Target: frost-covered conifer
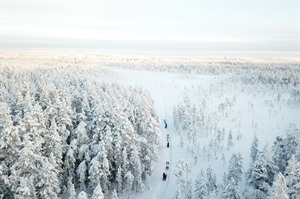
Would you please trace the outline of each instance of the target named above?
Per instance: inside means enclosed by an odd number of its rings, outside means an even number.
[[[254,134],[253,140],[252,142],[250,152],[251,150],[250,154],[251,160],[251,164],[253,164],[256,160],[258,156],[259,151],[258,148],[258,139],[256,134]]]
[[[118,199],[118,195],[116,190],[114,189],[112,193],[112,198],[110,199]]]
[[[286,184],[288,188],[288,192],[291,199],[297,199],[297,196],[300,196],[300,162],[296,159],[294,154],[288,162],[288,166],[285,172],[286,176]]]
[[[216,174],[212,172],[214,171],[212,170],[211,166],[209,166],[206,170],[207,182],[207,186],[209,194],[210,193],[217,193],[217,185]]]
[[[82,191],[78,194],[77,199],[88,199],[87,194],[83,191]]]
[[[242,158],[240,153],[236,154],[237,153],[234,153],[231,158],[229,163],[228,172],[227,180],[231,179],[232,178],[234,179],[237,184],[240,180],[241,182],[241,177],[243,172],[242,171]]]
[[[185,196],[186,194],[186,199],[192,199],[193,195],[192,187],[192,183],[191,180],[188,180],[186,184],[186,192]]]
[[[289,194],[288,196],[287,188],[284,176],[279,172],[279,173],[276,177],[274,182],[273,185],[269,191],[269,198],[272,199],[289,199]]]
[[[227,141],[227,149],[229,150],[233,145],[233,140],[232,131],[229,131],[229,133]]]
[[[55,164],[56,166],[54,155],[51,153],[49,158],[45,161],[40,171],[39,170],[39,175],[37,183],[37,187],[38,191],[37,195],[41,198],[49,198],[54,199],[59,198],[60,189],[59,172],[57,168],[55,168]]]
[[[83,160],[78,166],[76,171],[78,182],[79,180],[79,186],[81,190],[84,190],[86,187],[86,183],[85,185],[87,178],[87,164],[85,160]]]
[[[205,173],[201,170],[196,180],[195,185],[195,198],[198,199],[206,199],[209,193],[208,186],[206,185],[210,182],[207,181],[207,177]]]
[[[230,178],[232,179],[229,179],[228,184],[226,186],[224,191],[222,195],[222,199],[240,199],[242,198],[240,193],[239,188],[237,185],[236,180],[235,182],[234,178]]]
[[[69,198],[70,199],[77,199],[76,194],[75,188],[71,178],[68,179],[67,191]]]
[[[122,168],[119,166],[118,168],[116,177],[117,187],[118,192],[121,193],[123,189],[123,181],[122,172]]]
[[[104,199],[104,197],[101,186],[100,185],[99,183],[94,190],[93,192],[92,199]]]
[[[143,185],[141,177],[142,172],[141,167],[140,160],[137,149],[134,145],[132,148],[132,149],[130,157],[130,163],[131,173],[133,174],[134,178],[133,187],[136,192],[141,191],[143,187]]]
[[[125,187],[127,188],[125,188],[127,192],[131,192],[133,186],[134,178],[134,177],[130,171],[128,171],[125,175]]]

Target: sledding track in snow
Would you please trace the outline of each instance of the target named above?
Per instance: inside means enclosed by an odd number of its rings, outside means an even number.
[[[165,148],[166,152],[166,158],[165,162],[169,161],[169,169],[165,169],[167,170],[165,171],[168,177],[165,183],[163,180],[161,188],[158,194],[157,195],[157,199],[163,199],[168,197],[165,197],[165,193],[169,185],[170,179],[172,176],[172,144],[170,136],[168,140],[166,141],[170,143],[170,144],[169,148]],[[169,135],[170,135],[166,129],[166,136]]]

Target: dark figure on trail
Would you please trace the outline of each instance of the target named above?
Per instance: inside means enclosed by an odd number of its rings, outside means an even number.
[[[167,126],[166,119],[164,119],[165,128],[167,129]]]
[[[167,148],[169,148],[169,142],[167,142]]]
[[[164,171],[163,174],[163,181],[166,181],[167,175]]]
[[[167,160],[166,164],[166,168],[168,171],[169,167],[169,162]]]

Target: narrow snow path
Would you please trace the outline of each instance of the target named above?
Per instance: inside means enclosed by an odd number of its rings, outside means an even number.
[[[173,166],[172,161],[172,141],[170,135],[168,131],[166,131],[166,139],[169,134],[169,139],[168,137],[167,142],[169,142],[170,146],[169,148],[166,148],[165,167],[165,173],[167,174],[167,178],[166,182],[163,182],[163,185],[160,191],[156,194],[157,198],[157,199],[161,199],[166,198],[165,194],[167,189],[169,185],[170,180],[172,176],[172,170]],[[167,161],[169,163],[167,166]],[[167,169],[166,167],[168,166],[169,168]]]

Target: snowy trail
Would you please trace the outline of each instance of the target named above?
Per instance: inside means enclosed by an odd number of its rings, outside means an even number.
[[[165,186],[162,187],[160,191],[157,195],[157,199],[159,199],[168,198],[165,195],[166,191],[168,188],[169,184],[172,174],[172,167],[173,169],[172,162],[172,146],[171,137],[169,137],[169,139],[170,147],[165,149],[167,149],[167,150],[166,154],[167,153],[166,157],[167,156],[165,160],[166,160],[165,162],[169,161],[169,167],[168,171],[166,168],[166,173],[168,177],[167,178],[167,182],[166,180]],[[166,135],[169,135],[168,131]]]

